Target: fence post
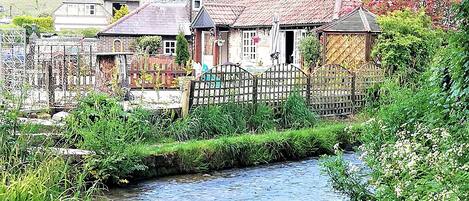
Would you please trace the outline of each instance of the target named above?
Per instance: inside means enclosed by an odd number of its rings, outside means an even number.
[[[312,89],[311,83],[312,85],[311,80],[311,74],[307,74],[307,85],[306,92],[307,104],[308,106],[312,106],[311,101],[312,103],[311,98],[311,87]]]
[[[189,91],[188,99],[187,110],[187,114],[188,114],[193,105],[194,98],[195,82],[197,81],[191,80],[190,79],[189,84],[188,93]],[[183,115],[184,117],[184,113],[183,111]]]
[[[46,75],[46,86],[48,93],[48,101],[49,109],[53,112],[55,104],[55,95],[54,82],[52,68],[52,63],[48,64],[50,65],[45,65],[47,66]]]
[[[351,96],[352,100],[352,115],[356,114],[355,113],[356,99],[356,73],[354,72],[352,72],[352,92],[351,90],[352,98]]]
[[[258,101],[258,79],[257,75],[253,75],[253,86],[252,101],[254,106],[256,106]]]

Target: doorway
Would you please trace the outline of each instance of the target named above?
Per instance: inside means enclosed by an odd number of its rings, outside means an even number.
[[[285,48],[285,60],[286,64],[292,64],[294,61],[294,48],[295,44],[294,35],[294,31],[286,31],[285,34],[285,43],[286,41]]]

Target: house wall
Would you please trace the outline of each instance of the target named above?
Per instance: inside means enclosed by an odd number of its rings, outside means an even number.
[[[110,15],[105,10],[103,6],[98,4],[71,4],[67,4],[63,4],[53,13],[55,28],[58,31],[66,29],[75,29],[94,28],[101,29],[106,27],[109,23]],[[94,5],[95,9],[95,14],[91,15],[85,7],[90,5]]]
[[[242,29],[234,29],[230,32],[229,45],[229,61],[235,63],[240,63],[251,62],[256,64],[261,63],[265,66],[266,65],[271,65],[272,63],[270,56],[271,52],[271,44],[270,29],[257,29],[256,34],[260,37],[260,41],[256,45],[256,60],[248,60],[243,58],[243,54]]]
[[[114,35],[112,36],[99,36],[99,41],[98,50],[101,52],[135,52],[136,39],[142,36],[124,36]],[[160,51],[159,49],[158,54],[163,54],[163,42],[166,40],[176,40],[176,36],[162,36],[162,41]],[[120,40],[123,46],[123,48],[122,49],[118,47],[118,44],[114,44],[116,40]],[[190,48],[191,44],[189,44]]]
[[[261,29],[256,29],[256,35],[259,36],[260,40],[256,45],[256,60],[251,60],[243,58],[243,48],[242,31],[252,31],[252,29],[231,29],[230,33],[229,42],[229,61],[233,63],[247,63],[261,64],[264,66],[272,65],[272,61],[270,56],[271,52],[271,48],[272,40],[270,34],[271,29],[267,28]],[[285,63],[285,48],[286,44],[285,35],[285,31],[294,31],[294,54],[296,55],[294,64],[300,64],[300,56],[298,46],[303,34],[301,34],[307,32],[307,29],[292,29],[290,30],[281,30],[279,40],[278,51],[280,52],[279,59],[280,63]]]

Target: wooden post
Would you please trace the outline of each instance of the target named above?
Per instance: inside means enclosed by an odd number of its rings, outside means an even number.
[[[48,93],[48,102],[49,108],[53,113],[52,109],[53,110],[55,106],[55,94],[53,74],[52,69],[52,63],[48,64],[50,65],[45,65],[47,66],[46,75],[46,86]]]
[[[306,94],[307,92],[306,96],[307,100],[305,101],[307,101],[307,105],[310,106],[311,106],[311,101],[312,103],[311,98],[311,74],[310,72],[307,76],[307,89]]]
[[[258,98],[258,79],[257,75],[253,75],[253,88],[252,101],[254,106],[257,107],[256,104],[257,106]]]
[[[352,98],[351,96],[352,102],[352,114],[356,113],[355,112],[356,98],[356,73],[354,72],[352,72],[352,87],[351,94]]]
[[[189,113],[190,108],[192,103],[192,89],[193,82],[190,80],[184,80],[182,92],[182,115],[183,117],[187,117]]]

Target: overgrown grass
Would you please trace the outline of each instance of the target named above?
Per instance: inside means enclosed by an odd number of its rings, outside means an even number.
[[[346,143],[343,139],[349,139],[346,135],[345,129],[348,124],[340,123],[336,123],[321,127],[301,130],[278,132],[273,131],[265,134],[254,135],[248,134],[227,137],[225,136],[215,139],[195,141],[169,143],[160,145],[139,145],[133,148],[144,158],[161,155],[168,158],[164,159],[170,162],[177,173],[190,173],[205,172],[209,170],[218,170],[227,168],[251,166],[279,161],[290,160],[296,160],[311,156],[318,156],[321,154],[332,153],[334,145],[341,142]],[[158,166],[158,164],[145,164],[149,167],[149,171],[155,171],[153,166]]]
[[[100,190],[94,182],[86,183],[87,172],[83,171],[78,167],[72,165],[61,156],[58,156],[46,148],[39,149],[34,147],[36,142],[32,141],[29,135],[16,135],[18,131],[22,132],[27,130],[38,131],[36,126],[20,126],[18,119],[21,101],[8,94],[0,94],[0,99],[4,100],[0,105],[0,200],[31,200],[35,201],[50,200],[90,200],[95,199],[97,194]],[[42,146],[48,142],[41,142]]]

